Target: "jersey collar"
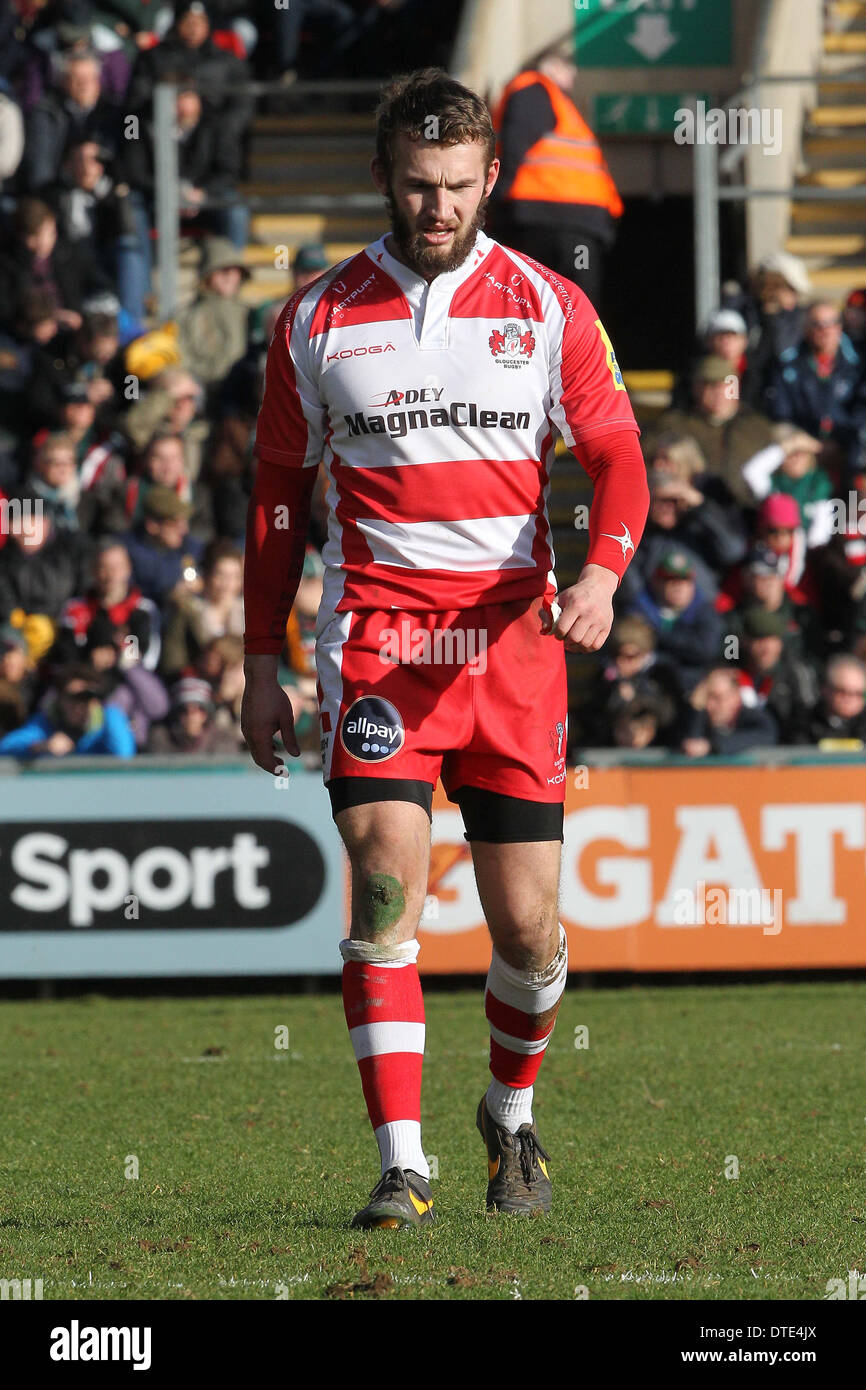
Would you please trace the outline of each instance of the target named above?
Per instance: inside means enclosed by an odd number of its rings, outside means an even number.
[[[428,282],[392,256],[385,246],[387,234],[365,248],[366,255],[389,275],[408,296],[417,295],[427,289]],[[453,271],[440,273],[430,284],[436,291],[451,294],[478,269],[495,245],[494,241],[483,232],[479,230],[473,247],[462,264]]]

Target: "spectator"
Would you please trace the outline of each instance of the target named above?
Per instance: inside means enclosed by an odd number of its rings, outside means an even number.
[[[809,277],[803,262],[796,257],[784,252],[775,252],[765,257],[751,277],[748,292],[744,295],[737,286],[723,294],[723,307],[734,307],[741,312],[747,323],[749,331],[747,350],[749,367],[763,387],[767,385],[781,353],[799,342],[802,335],[806,313],[805,305],[811,293]]]
[[[501,169],[492,197],[499,218],[501,239],[578,284],[596,307],[601,303],[603,256],[615,239],[616,224],[624,207],[595,136],[571,98],[578,78],[574,61],[551,49],[532,67],[520,73],[505,88],[493,116],[500,143]]]
[[[830,660],[827,665],[820,698],[815,707],[805,715],[793,732],[793,741],[802,744],[808,743],[820,747],[826,743],[856,741],[862,746],[866,741],[866,666],[857,658],[849,654],[840,654]]]
[[[846,461],[856,447],[860,422],[856,412],[857,389],[863,372],[863,363],[843,332],[841,314],[833,301],[819,300],[810,307],[802,341],[781,353],[766,394],[766,409],[773,419],[792,423],[825,444],[824,461],[831,466]]]
[[[786,558],[761,543],[751,551],[739,571],[739,600],[735,606],[726,594],[716,603],[717,611],[728,615],[727,623],[733,636],[743,639],[743,620],[747,612],[757,609],[780,617],[783,623],[786,646],[794,655],[809,653],[813,658],[822,656],[823,639],[812,608],[804,603],[795,602],[785,588]]]
[[[27,118],[25,149],[22,170],[25,187],[32,194],[56,187],[69,146],[86,139],[115,153],[118,147],[120,134],[118,109],[103,98],[99,60],[93,52],[73,53],[64,59],[59,90],[47,92]]]
[[[200,417],[204,400],[204,393],[201,385],[191,372],[182,367],[168,367],[153,378],[147,391],[129,407],[122,424],[123,430],[137,453],[144,452],[154,435],[167,433],[180,437],[183,441],[186,474],[192,483],[199,479],[203,449],[209,433],[209,423]]]
[[[788,742],[792,730],[815,703],[818,693],[818,684],[813,667],[805,663],[786,647],[788,628],[784,616],[761,608],[754,608],[745,612],[742,619],[743,655],[738,675],[743,703],[747,706],[766,708],[773,716],[782,742]]]
[[[99,266],[106,280],[113,284],[120,273],[122,247],[134,236],[136,228],[126,185],[117,186],[109,172],[111,153],[94,139],[75,140],[69,147],[64,160],[58,200],[58,226],[60,234],[68,243],[77,246],[87,259]]]
[[[94,21],[100,17],[91,13],[91,0],[49,0],[48,27],[40,30],[26,46],[26,58],[17,79],[24,109],[31,112],[50,90],[57,88],[62,81],[64,65],[73,57],[95,56],[99,65],[101,95],[108,103],[119,107],[126,92],[131,74],[131,66],[123,47],[102,24]],[[18,0],[26,5],[29,0]]]
[[[747,355],[748,329],[743,315],[733,308],[719,308],[711,314],[706,324],[699,346],[699,356],[716,356],[728,362],[730,371],[738,377],[740,399],[756,409],[762,404],[762,382],[759,373],[752,367]],[[675,384],[671,403],[672,407],[688,411],[692,403],[691,380],[694,367]]]
[[[646,620],[656,633],[658,655],[676,669],[682,693],[689,694],[707,668],[719,655],[721,643],[721,627],[717,614],[709,601],[696,590],[694,564],[682,550],[672,548],[662,555],[651,577],[649,587],[641,592],[629,610]]]
[[[648,519],[640,549],[621,586],[622,597],[627,602],[631,601],[655,570],[662,555],[674,547],[687,553],[693,568],[698,586],[704,597],[715,599],[723,574],[745,555],[747,544],[742,522],[732,524],[721,507],[703,494],[694,484],[671,473],[652,470],[649,475],[650,503]]]
[[[842,322],[844,332],[861,359],[866,359],[866,288],[859,288],[849,294],[842,312]]]
[[[0,324],[13,325],[22,317],[24,296],[29,292],[40,291],[52,300],[56,325],[76,331],[81,326],[83,301],[87,293],[106,287],[105,283],[94,264],[83,259],[78,249],[58,237],[56,215],[47,204],[37,199],[25,198],[20,201],[12,220],[12,248],[0,258]]]
[[[742,506],[751,506],[753,499],[751,490],[744,476],[744,467],[754,455],[773,442],[771,422],[740,400],[737,374],[724,358],[712,356],[701,359],[696,366],[692,380],[693,401],[689,410],[670,409],[660,416],[646,446],[651,451],[656,435],[666,430],[693,436],[706,459],[708,471],[723,483],[732,497]]]
[[[240,168],[242,139],[253,112],[252,98],[239,91],[228,92],[249,80],[247,63],[213,43],[208,8],[201,0],[182,0],[175,10],[174,25],[159,45],[141,52],[134,67],[128,98],[131,109],[139,111],[149,110],[154,85],[168,80],[193,82],[211,114],[218,117],[226,155],[232,167]]]
[[[153,486],[147,493],[141,523],[127,534],[125,541],[132,561],[135,583],[144,596],[161,607],[169,596],[181,597],[189,586],[196,587],[200,582],[197,568],[203,549],[201,542],[187,534],[191,506],[169,488]]]
[[[160,654],[160,614],[155,605],[143,595],[132,579],[132,565],[128,551],[121,540],[108,537],[99,542],[94,560],[92,585],[67,602],[61,614],[61,635],[59,639],[58,660],[74,660],[86,652],[90,627],[98,617],[103,618],[112,629],[120,635],[123,649],[149,670],[156,669]]]
[[[147,493],[154,487],[169,488],[182,500],[190,504],[190,532],[207,540],[212,536],[210,499],[204,489],[194,488],[186,472],[184,442],[180,436],[159,430],[149,442],[142,455],[136,475],[128,480],[125,503],[128,525],[134,528],[142,521]]]
[[[681,707],[679,680],[673,667],[657,657],[655,629],[639,616],[626,616],[615,619],[610,640],[610,660],[599,669],[587,695],[586,703],[581,712],[581,743],[585,746],[609,746],[618,741],[615,735],[617,720],[630,710],[636,701],[644,702],[653,715],[652,737],[647,742],[665,741],[672,732]],[[619,746],[643,746],[638,743]],[[645,713],[638,722],[649,717]]]
[[[664,743],[659,734],[668,719],[668,710],[650,695],[636,697],[620,709],[613,721],[610,742],[613,746],[633,751],[637,751]]]
[[[0,755],[26,757],[49,756],[54,757],[100,755],[131,758],[136,752],[134,736],[126,718],[120,709],[105,704],[103,687],[89,666],[70,666],[60,672],[45,707],[30,716],[24,725],[0,738]]]
[[[88,661],[103,683],[106,694],[106,705],[121,710],[133,731],[137,749],[142,751],[148,743],[151,724],[164,719],[169,711],[169,696],[161,680],[141,663],[139,643],[128,640],[123,624],[116,627],[103,609],[96,613],[87,630],[85,649]]]
[[[695,692],[686,735],[682,743],[682,750],[688,757],[730,756],[758,747],[769,747],[778,744],[778,734],[774,719],[767,710],[756,705],[750,706],[744,703],[737,672],[729,667],[714,667]]]
[[[183,677],[171,690],[171,711],[168,721],[152,728],[148,751],[154,754],[188,754],[231,755],[239,752],[239,745],[232,733],[221,727],[215,720],[213,693],[208,683],[196,677]]]
[[[231,731],[240,747],[243,742],[240,723],[241,705],[245,683],[243,638],[237,635],[227,634],[209,642],[202,652],[196,665],[195,673],[208,681],[212,688],[216,705],[215,722]]]
[[[16,516],[21,521],[10,528],[9,543],[0,550],[0,622],[5,622],[17,608],[26,616],[37,615],[48,621],[39,625],[41,633],[37,649],[30,643],[30,654],[36,661],[47,651],[54,639],[54,625],[68,599],[80,590],[84,561],[84,552],[78,535],[68,530],[56,528],[43,508],[42,500],[32,494],[20,493],[9,500]]]
[[[203,586],[200,593],[185,592],[176,601],[166,624],[163,647],[162,668],[168,680],[175,679],[198,661],[207,645],[215,639],[227,635],[242,636],[244,628],[242,588],[243,582],[243,555],[229,541],[221,540],[210,546],[205,554],[203,564]]]
[[[805,531],[807,547],[823,544],[830,536],[832,525],[832,508],[828,505],[833,493],[833,484],[829,474],[816,462],[822,450],[822,443],[794,425],[780,422],[773,430],[774,443],[753,457],[744,469],[744,476],[756,498],[763,499],[772,492],[789,495],[795,499],[799,508],[799,526]]]
[[[825,615],[828,644],[832,647],[849,645],[854,635],[866,627],[866,501],[866,471],[856,474],[852,481],[853,497],[848,497],[843,519],[837,516],[832,534],[826,544],[810,552],[810,576],[820,610]]]
[[[20,711],[20,716],[11,727],[21,723],[32,705],[36,692],[36,673],[34,664],[30,656],[27,641],[21,629],[7,622],[0,626],[0,677],[8,694],[13,691],[13,699],[7,703],[7,709],[14,707]]]
[[[241,285],[250,276],[233,246],[225,238],[209,238],[205,245],[202,258],[200,289],[195,301],[180,314],[178,339],[184,365],[207,387],[217,388],[232,366],[242,358],[246,350],[248,330],[248,310],[238,297]]]
[[[76,532],[79,528],[78,509],[80,489],[76,465],[76,452],[75,441],[70,434],[56,433],[48,436],[36,451],[31,473],[25,480],[25,485],[35,498],[41,501],[45,513],[55,530]]]
[[[277,319],[288,298],[299,289],[313,282],[331,264],[322,243],[307,243],[298,248],[292,261],[291,274],[288,290],[288,296],[284,294],[253,307],[250,312],[250,348],[256,348],[269,345]]]
[[[764,499],[756,515],[754,542],[755,546],[771,552],[776,558],[786,591],[796,604],[808,603],[813,596],[813,585],[810,574],[805,571],[806,549],[805,535],[800,524],[800,509],[794,498],[783,493],[772,493]],[[743,590],[743,566],[736,566],[724,579],[716,603],[718,611],[725,611],[741,602]]]
[[[292,4],[276,10],[274,17],[274,35],[273,62],[266,70],[272,77],[280,78],[288,85],[296,78],[299,61],[299,52],[302,36],[306,32],[311,32],[314,40],[308,47],[314,69],[318,58],[320,66],[326,65],[326,55],[343,51],[362,30],[351,6],[343,0],[295,0]]]

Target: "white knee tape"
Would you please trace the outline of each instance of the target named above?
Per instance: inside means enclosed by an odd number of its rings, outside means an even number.
[[[561,923],[559,929],[559,944],[556,955],[541,972],[521,971],[507,964],[494,947],[487,984],[494,996],[502,1002],[525,1011],[543,1013],[560,998],[566,982],[568,966],[567,938]],[[527,1004],[527,992],[532,998],[532,1005]]]
[[[344,961],[359,961],[386,967],[399,967],[414,963],[417,959],[421,944],[416,940],[390,945],[382,945],[346,938],[339,943],[339,948]]]

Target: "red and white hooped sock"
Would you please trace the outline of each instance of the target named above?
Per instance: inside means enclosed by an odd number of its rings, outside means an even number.
[[[507,964],[494,948],[486,984],[485,1011],[490,1027],[490,1068],[493,1078],[486,1094],[486,1106],[495,1121],[513,1134],[523,1124],[532,1122],[533,1087],[555,1023],[555,1015],[549,1012],[557,1008],[565,987],[568,965],[567,939],[561,924],[559,946],[554,959],[541,972],[522,972]],[[547,1015],[546,1022],[538,1022],[541,1015]]]
[[[360,941],[343,940],[339,945],[343,959],[342,990],[345,1016],[359,1069],[365,1101],[380,1153],[382,1172],[395,1165],[429,1179],[429,1168],[421,1144],[420,1099],[425,1032],[424,1005],[416,961],[420,947],[417,940],[388,948]]]

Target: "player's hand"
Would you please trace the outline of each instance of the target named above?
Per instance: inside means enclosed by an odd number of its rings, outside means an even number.
[[[616,574],[601,565],[585,565],[578,583],[558,594],[557,603],[560,610],[551,630],[553,636],[564,642],[566,650],[588,653],[599,650],[608,637],[613,621],[612,599],[618,583]]]
[[[288,697],[277,681],[278,658],[265,656],[246,657],[245,668],[246,681],[241,708],[241,729],[253,761],[267,773],[276,774],[286,765],[273,748],[273,737],[279,733],[288,754],[295,757],[301,755],[295,734],[292,710]]]

